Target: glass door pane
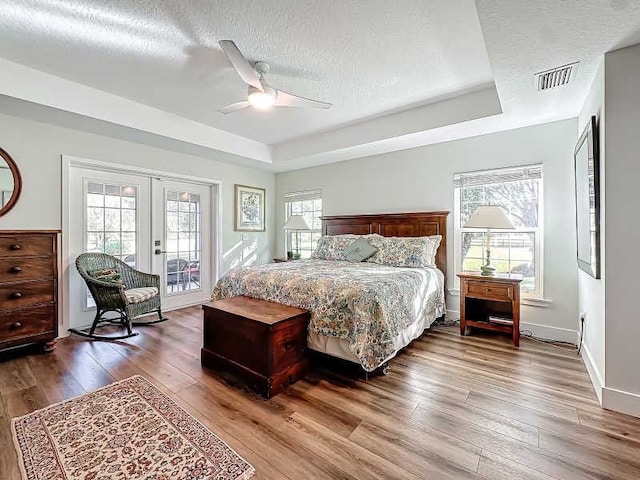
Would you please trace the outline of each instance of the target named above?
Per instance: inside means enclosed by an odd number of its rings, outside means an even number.
[[[95,314],[95,307],[84,280],[77,271],[75,261],[80,254],[87,252],[98,252],[110,254],[144,272],[151,272],[151,267],[150,204],[151,182],[150,178],[121,172],[114,172],[80,167],[72,164],[69,170],[69,181],[67,195],[67,209],[63,214],[66,218],[66,229],[62,245],[68,249],[62,271],[63,292],[64,296],[62,320],[63,328],[75,328],[84,329],[92,324]]]
[[[84,189],[85,213],[83,229],[85,238],[84,245],[84,251],[105,253],[116,257],[133,267],[137,265],[138,243],[137,213],[138,193],[138,186],[127,184],[117,184],[113,182],[103,182],[86,180]],[[95,303],[87,288],[85,307],[90,308],[95,307]]]
[[[211,274],[212,270],[211,259],[211,227],[213,214],[211,207],[212,190],[210,186],[166,179],[152,179],[152,238],[154,251],[153,260],[153,271],[160,276],[163,309],[169,310],[202,303],[209,300],[211,293]]]
[[[201,208],[201,198],[200,194],[187,191],[173,190],[166,190],[165,207],[166,215],[165,266],[167,295],[173,295],[201,289],[200,278],[200,264],[202,255]]]

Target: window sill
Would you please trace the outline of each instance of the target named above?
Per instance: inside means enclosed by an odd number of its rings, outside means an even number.
[[[545,308],[552,306],[553,302],[552,300],[532,297],[521,297],[521,302],[520,300],[521,305],[525,305],[538,307]],[[448,293],[453,296],[460,296],[460,292],[459,289],[448,289]]]

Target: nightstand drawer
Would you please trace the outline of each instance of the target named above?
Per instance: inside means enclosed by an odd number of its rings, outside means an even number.
[[[484,299],[498,301],[511,302],[513,298],[513,287],[510,285],[498,285],[494,283],[489,283],[469,281],[467,283],[467,290],[466,295],[467,297]]]

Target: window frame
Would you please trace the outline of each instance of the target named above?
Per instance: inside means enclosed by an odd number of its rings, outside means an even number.
[[[534,256],[536,272],[535,281],[535,290],[521,290],[521,299],[544,300],[544,177],[542,164],[507,167],[490,168],[474,171],[457,173],[453,176],[495,172],[514,170],[522,170],[534,168],[539,168],[541,173],[539,178],[538,199],[538,227],[518,227],[514,230],[509,230],[504,233],[534,233]],[[462,272],[462,232],[484,233],[486,239],[486,229],[460,227],[461,213],[461,186],[456,186],[454,181],[454,210],[453,214],[454,224],[454,263],[455,273]],[[460,280],[455,274],[454,279],[454,290],[460,290]],[[502,231],[492,231],[494,235]],[[483,251],[485,240],[483,237]]]
[[[284,205],[285,209],[284,222],[288,220],[292,213],[292,203],[299,202],[320,200],[321,204],[321,207],[319,211],[319,216],[322,216],[323,207],[322,190],[318,189],[314,190],[309,190],[285,193],[284,198]],[[310,250],[300,248],[300,253],[308,251],[309,256],[301,256],[301,258],[308,258],[317,246],[317,241],[314,245],[313,234],[319,234],[320,238],[322,235],[322,229],[321,225],[318,229],[311,228],[308,232],[312,235],[311,246]],[[284,234],[284,251],[285,259],[289,244],[293,248],[295,232],[285,231]],[[312,212],[318,212],[315,208]]]

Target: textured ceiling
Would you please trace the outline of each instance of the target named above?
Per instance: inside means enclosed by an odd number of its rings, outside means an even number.
[[[388,111],[414,107],[440,97],[484,86],[493,79],[473,0],[350,0],[283,0],[273,1],[237,0],[114,0],[107,2],[84,0],[0,0],[0,57],[268,144],[326,130]],[[215,109],[245,98],[246,89],[216,44],[219,39],[233,39],[250,60],[266,60],[273,68],[268,80],[274,86],[293,93],[334,103],[330,111],[283,109],[266,112],[246,111],[224,116]]]
[[[157,142],[185,152],[207,152],[206,157],[250,160],[261,168],[290,169],[420,146],[573,117],[579,113],[604,53],[640,42],[640,0],[125,0],[0,0],[0,95],[21,101],[0,105],[28,117],[64,120],[72,129],[109,124],[109,134],[143,142]],[[246,89],[217,45],[219,39],[233,39],[252,61],[263,60],[272,64],[271,85],[289,92],[334,103],[330,111],[284,109],[265,112],[245,111],[225,116],[215,110],[245,97]],[[549,91],[536,91],[534,73],[578,61],[577,75],[568,85]],[[37,105],[50,108],[38,113]]]
[[[609,51],[635,44],[640,42],[640,0],[475,0],[504,113],[520,120],[527,119],[533,123],[577,116],[583,104],[603,55]],[[540,93],[535,87],[533,74],[574,62],[580,62],[574,79],[568,85]]]

